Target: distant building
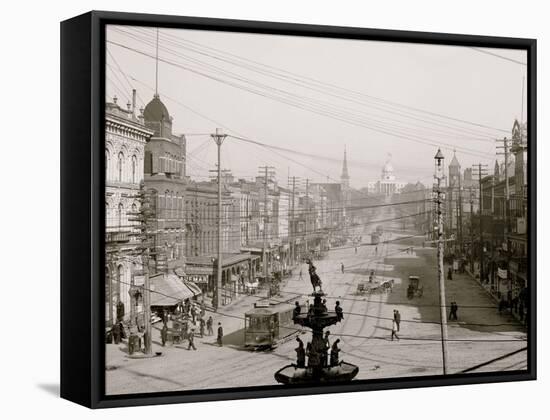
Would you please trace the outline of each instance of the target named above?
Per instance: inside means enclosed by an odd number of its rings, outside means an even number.
[[[376,181],[372,181],[368,183],[367,189],[369,194],[374,194],[381,195],[390,196],[394,194],[399,194],[406,183],[397,180],[394,174],[394,168],[391,162],[391,155],[390,155],[383,166],[380,180]]]

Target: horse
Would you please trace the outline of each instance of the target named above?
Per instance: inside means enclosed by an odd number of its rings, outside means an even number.
[[[322,283],[320,278],[317,274],[316,272],[316,268],[311,261],[312,260],[308,260],[307,262],[309,266],[308,271],[310,276],[310,280],[313,288],[313,291],[316,292],[316,288],[319,287],[319,291],[322,291]]]

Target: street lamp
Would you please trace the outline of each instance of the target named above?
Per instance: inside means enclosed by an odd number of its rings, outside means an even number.
[[[447,372],[447,336],[445,286],[443,257],[444,235],[443,229],[442,202],[445,196],[441,190],[441,182],[444,178],[444,156],[439,148],[434,158],[435,162],[435,171],[434,176],[437,180],[437,186],[435,190],[436,194],[437,216],[437,248],[439,283],[440,324],[441,328],[442,358],[443,372],[444,376]]]

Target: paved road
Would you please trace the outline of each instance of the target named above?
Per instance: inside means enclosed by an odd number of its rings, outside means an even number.
[[[340,337],[341,359],[359,365],[359,379],[442,374],[442,365],[439,318],[439,300],[435,248],[422,248],[422,237],[412,237],[411,232],[401,232],[396,224],[384,223],[385,231],[379,246],[366,245],[358,247],[357,254],[352,246],[331,250],[327,258],[316,263],[330,307],[339,299],[345,311],[345,320],[330,329],[333,339]],[[164,352],[162,357],[143,360],[127,359],[123,346],[107,345],[106,394],[166,391],[275,384],[273,377],[275,371],[294,360],[296,341],[289,340],[271,351],[251,351],[243,349],[238,342],[242,340],[243,314],[258,297],[245,297],[215,317],[223,323],[229,344],[221,348],[215,345],[213,337],[198,338],[196,342],[198,351],[187,351],[187,344],[162,348],[156,339],[155,349]],[[500,316],[495,304],[473,280],[465,275],[455,275],[453,280],[446,282],[447,302],[454,300],[459,304],[458,321],[449,322],[448,373],[455,373],[525,347],[525,332],[510,316]],[[395,285],[393,291],[387,294],[356,295],[357,283],[368,281],[368,274],[375,270],[375,282],[393,278]],[[526,352],[521,352],[516,355],[482,367],[475,371],[513,370],[526,368]],[[306,295],[312,291],[308,278],[300,279],[297,273],[284,286],[285,293]],[[420,276],[424,291],[423,296],[407,300],[406,290],[410,273]],[[398,341],[390,341],[393,309],[399,310],[402,318]],[[379,221],[395,217],[393,208],[380,208],[376,217]],[[375,225],[357,226],[357,232],[366,242]],[[310,339],[310,333],[302,335],[303,341]],[[345,272],[341,274],[340,263],[345,265]],[[415,247],[412,253],[407,252],[407,247]],[[308,273],[305,264],[302,272]]]

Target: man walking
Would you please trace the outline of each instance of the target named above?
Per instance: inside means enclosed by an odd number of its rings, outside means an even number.
[[[205,326],[206,322],[205,322],[204,318],[201,317],[199,321],[200,328],[200,332],[201,338],[204,338],[205,334]]]
[[[221,324],[221,322],[218,323],[217,338],[217,343],[221,348],[223,345],[223,328]]]
[[[452,271],[452,267],[449,267],[447,277],[448,280],[452,280],[453,279],[452,274],[453,274]]]
[[[303,342],[298,336],[296,339],[297,343],[298,341],[298,346],[295,350],[297,354],[297,367],[300,368],[304,368],[305,364],[306,354]]]
[[[399,339],[399,338],[397,334],[398,329],[397,324],[395,320],[395,318],[392,322],[392,328],[391,341],[395,340],[394,339],[394,336],[398,341]]]
[[[457,313],[458,307],[455,301],[452,301],[450,307],[449,321],[452,320],[458,321],[457,320]]]
[[[343,314],[343,310],[341,306],[339,301],[336,301],[335,309],[334,309],[337,316],[337,320],[338,322],[342,320],[344,318]]]
[[[398,333],[400,330],[400,324],[401,318],[400,314],[398,310],[394,310],[394,320],[396,324]]]
[[[190,350],[192,347],[194,351],[196,348],[194,344],[194,333],[195,329],[193,327],[188,335],[188,340],[189,342],[187,350]]]
[[[206,323],[207,328],[207,332],[209,336],[213,335],[213,321],[212,316],[209,316]]]
[[[345,269],[344,265],[345,264],[341,263],[341,269],[342,275],[344,273]]]

